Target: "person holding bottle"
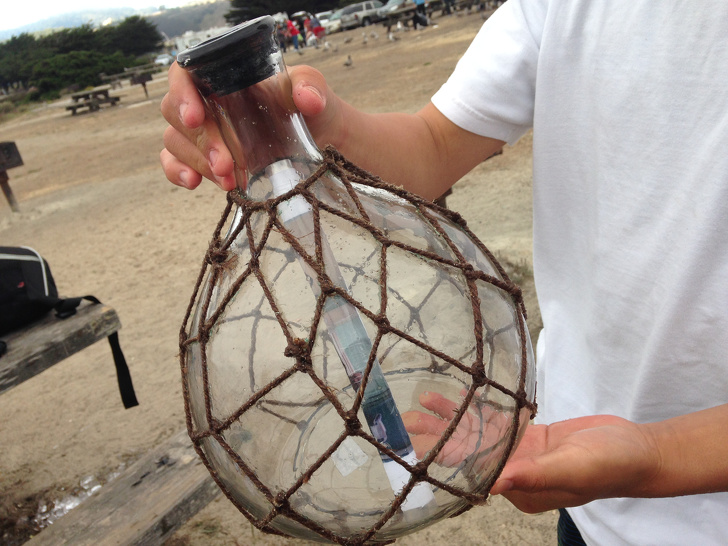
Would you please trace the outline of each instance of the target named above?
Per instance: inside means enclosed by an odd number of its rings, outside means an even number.
[[[544,324],[537,346],[539,415],[491,490],[528,513],[563,508],[559,534],[566,544],[572,537],[590,544],[722,544],[728,540],[728,312],[728,153],[728,84],[720,76],[728,65],[728,3],[708,0],[697,9],[687,3],[638,1],[611,3],[576,0],[509,0],[488,19],[448,81],[417,114],[366,114],[337,98],[318,71],[302,65],[291,68],[292,96],[319,145],[332,144],[359,166],[425,197],[435,200],[481,161],[533,128],[534,275]],[[169,72],[170,91],[161,106],[168,123],[160,160],[169,181],[193,189],[207,176],[227,191],[235,186],[232,160],[187,74],[174,65]],[[405,422],[422,450],[437,436],[438,418],[452,412],[452,401],[435,397],[421,402],[433,415],[409,416]]]

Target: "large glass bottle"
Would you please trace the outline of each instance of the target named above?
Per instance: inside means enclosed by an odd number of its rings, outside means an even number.
[[[485,248],[459,222],[423,201],[383,189],[332,151],[319,152],[292,101],[290,80],[274,37],[273,19],[264,16],[180,54],[177,61],[190,72],[234,157],[238,187],[228,199],[235,209],[226,225],[218,225],[182,333],[182,365],[189,432],[203,459],[226,494],[247,517],[262,529],[315,540],[353,543],[387,541],[413,531],[483,500],[534,409],[533,358],[516,290]],[[438,420],[451,442],[435,461],[444,439],[419,462],[401,416],[404,411],[427,411],[420,402],[434,393],[450,400],[456,409]]]

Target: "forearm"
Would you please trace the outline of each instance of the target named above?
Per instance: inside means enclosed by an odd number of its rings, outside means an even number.
[[[635,496],[660,497],[728,491],[728,403],[720,406],[655,423],[643,425],[647,434],[653,439],[660,455],[660,467],[655,477],[635,492]]]
[[[456,126],[448,120],[431,104],[416,114],[387,113],[383,114],[365,114],[343,103],[340,110],[341,120],[338,141],[333,143],[345,156],[358,165],[391,183],[403,186],[410,191],[429,199],[434,199],[440,196],[465,174],[482,161],[503,147],[504,142],[470,133]]]

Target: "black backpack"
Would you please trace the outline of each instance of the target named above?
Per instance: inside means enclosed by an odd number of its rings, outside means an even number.
[[[84,299],[99,305],[99,300],[93,296],[70,298],[60,298],[48,264],[39,253],[29,247],[0,247],[0,336],[21,328],[42,318],[53,309],[60,320],[76,314],[76,309]],[[138,405],[127,364],[119,344],[117,331],[108,336],[116,367],[121,396],[126,409]]]

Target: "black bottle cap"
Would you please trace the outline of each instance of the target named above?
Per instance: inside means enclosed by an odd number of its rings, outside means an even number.
[[[182,67],[189,71],[203,95],[225,95],[256,84],[272,76],[280,70],[279,61],[273,54],[278,52],[278,45],[275,36],[275,20],[270,16],[264,16],[233,27],[230,31],[189,48],[178,54],[177,61]]]

